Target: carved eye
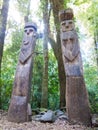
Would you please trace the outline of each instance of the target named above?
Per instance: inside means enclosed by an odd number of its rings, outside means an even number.
[[[63,40],[66,42],[69,40],[67,39]]]
[[[71,20],[69,23],[70,24],[72,24]]]
[[[28,30],[24,30],[25,34],[27,31]]]
[[[68,40],[66,39],[64,39],[63,41],[63,45],[66,49],[66,44]]]
[[[62,23],[62,26],[65,26],[66,24],[67,23]]]
[[[64,44],[69,40],[67,39],[63,39],[64,43],[62,44]]]
[[[31,30],[30,28],[29,32],[33,32],[32,28]]]
[[[73,41],[72,37],[71,39],[70,37],[70,41]]]

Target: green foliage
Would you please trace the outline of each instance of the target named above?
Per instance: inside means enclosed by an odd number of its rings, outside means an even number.
[[[74,4],[78,5],[83,4],[89,2],[89,0],[74,0]]]
[[[91,65],[86,63],[84,66],[84,72],[85,80],[88,91],[89,96],[90,106],[92,113],[98,113],[98,77],[97,66],[95,65]]]
[[[51,109],[55,109],[59,108],[59,82],[58,78],[57,63],[52,51],[50,49],[49,51],[49,59],[48,74],[48,108]],[[39,108],[41,104],[40,105],[41,101],[41,94],[42,82],[43,66],[43,54],[38,54],[40,55],[36,55],[34,60],[33,73],[32,83],[31,96],[31,104],[33,109],[38,108]],[[36,52],[42,52],[40,51],[42,47],[43,46],[40,46],[37,44],[36,50],[37,48]]]
[[[11,64],[15,65],[11,62],[7,61],[5,65],[2,67],[1,80],[1,95],[2,109],[8,109],[8,106],[11,94],[12,89],[13,79],[14,72],[10,64]]]
[[[97,86],[89,88],[88,89],[89,98],[90,104],[90,108],[92,113],[98,113],[98,86],[96,87]]]
[[[8,109],[9,104],[11,96],[13,83],[14,81],[14,76],[18,59],[18,57],[20,49],[20,45],[23,34],[24,33],[20,30],[15,30],[17,31],[13,32],[12,39],[12,43],[6,46],[6,50],[4,52],[2,64],[2,70],[1,81],[2,85],[1,90],[1,94],[2,100],[1,98],[2,105],[2,109]],[[42,41],[39,40],[37,43],[35,53],[34,63],[33,68],[33,75],[32,79],[31,94],[31,104],[32,108],[36,108],[40,107],[41,99],[41,91],[42,83],[43,65],[43,54],[41,50],[42,50]],[[49,54],[49,89],[49,96],[48,94],[49,100],[49,105],[48,103],[49,108],[53,109],[58,108],[59,104],[59,85],[57,69],[57,65],[56,60],[54,56],[52,51],[50,51]]]
[[[58,67],[57,62],[54,55],[53,54],[52,50],[50,50],[49,53],[49,60],[48,73],[49,77],[48,82],[48,88],[49,96],[48,94],[49,101],[48,99],[49,103],[49,108],[51,109],[55,109],[59,108],[59,87],[58,72]]]
[[[41,93],[42,81],[43,67],[43,55],[41,51],[42,49],[42,42],[43,41],[39,40],[37,42],[35,53],[34,63],[33,68],[33,75],[32,80],[31,95],[31,104],[32,108],[36,108],[40,107],[41,99]]]
[[[8,106],[10,101],[12,90],[12,88],[14,80],[14,74],[15,72],[18,59],[18,57],[20,46],[21,41],[22,37],[22,31],[18,30],[17,30],[13,32],[12,38],[12,42],[10,45],[10,43],[5,46],[6,49],[5,50],[3,54],[2,66],[1,71],[1,95],[2,109],[8,109]]]
[[[78,20],[79,19],[81,21],[81,25],[84,24],[84,27],[88,30],[86,31],[90,31],[88,32],[92,34],[92,37],[94,33],[97,29],[98,31],[97,27],[98,29],[98,1],[96,0],[90,0],[92,1],[88,0],[71,0],[69,1],[73,3],[74,11],[76,9],[78,13],[76,14],[75,14]]]

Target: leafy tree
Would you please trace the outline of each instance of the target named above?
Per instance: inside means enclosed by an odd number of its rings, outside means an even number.
[[[43,46],[42,48],[43,42],[42,44],[43,41],[39,39],[38,38],[36,46],[34,62],[33,69],[32,85],[31,88],[31,105],[33,109],[38,108],[42,107],[41,106],[41,98],[42,86],[42,82],[43,68],[43,62],[44,64],[43,59],[43,51],[42,50]]]
[[[64,9],[64,0],[60,1],[62,0],[50,0],[50,2],[52,6],[53,14],[54,18],[54,22],[56,30],[56,42],[51,34],[49,37],[50,43],[52,47],[56,58],[58,63],[58,73],[59,77],[60,91],[60,107],[65,107],[65,97],[66,83],[66,78],[64,68],[62,57],[61,46],[60,41],[61,43],[60,38],[60,29],[59,25],[60,27],[59,23],[60,25],[59,21],[58,16],[60,10]]]
[[[98,1],[94,0],[91,1],[87,0],[76,0],[73,2],[71,0],[69,1],[73,3],[71,4],[68,5],[71,6],[74,10],[76,7],[76,10],[78,10],[76,14],[77,20],[82,21],[79,23],[85,27],[85,31],[84,34],[90,36],[88,37],[93,37],[93,43],[92,48],[96,49],[95,50],[95,54],[97,66],[97,70],[98,68],[98,9],[96,8],[98,8],[97,4],[98,6]]]
[[[48,72],[49,76],[48,83],[48,94],[49,92],[48,97],[48,107],[49,109],[53,109],[54,110],[59,108],[60,100],[60,95],[59,88],[60,90],[59,86],[58,71],[58,66],[57,61],[55,57],[52,49],[50,50],[49,51],[49,61]]]
[[[11,95],[14,78],[14,75],[16,68],[17,61],[19,53],[21,41],[23,32],[22,31],[17,29],[17,30],[12,33],[13,34],[12,37],[12,43],[8,43],[8,45],[6,45],[6,50],[4,52],[2,63],[1,79],[1,95],[2,109],[8,109],[8,107]]]
[[[97,83],[98,79],[98,78],[97,74],[98,76],[97,70],[97,66],[93,64],[90,64],[86,62],[84,65],[84,72],[85,80],[88,91],[90,104],[91,112],[94,113],[98,113],[98,81]]]
[[[9,0],[3,0],[2,8],[1,8],[1,12],[0,12],[0,82],[1,82],[1,62],[2,62],[2,56],[3,56],[4,40],[5,39],[6,25],[7,24],[8,9],[9,9]],[[0,109],[2,104],[1,104],[1,101],[0,101]],[[1,87],[0,87],[0,91],[1,91]],[[0,99],[2,98],[0,97]],[[0,86],[1,86],[1,85]]]
[[[4,44],[5,34],[7,22],[8,13],[9,5],[9,0],[3,0],[3,2],[0,14],[0,74],[1,72],[1,65],[3,53]]]
[[[42,90],[42,96],[41,99],[42,97],[41,104],[42,109],[43,108],[47,108],[48,104],[48,42],[49,28],[49,16],[50,18],[49,13],[48,4],[48,0],[47,0],[42,3],[44,3],[43,12],[43,18],[44,28],[43,43],[43,49],[44,59],[43,74]]]

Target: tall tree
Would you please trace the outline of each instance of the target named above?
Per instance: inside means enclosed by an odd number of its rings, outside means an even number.
[[[8,14],[9,4],[9,0],[3,0],[3,2],[0,16],[0,74],[1,72],[1,65],[3,53],[4,43],[5,36],[7,21]]]
[[[94,12],[93,17],[92,18],[94,26],[94,30],[93,28],[94,34],[94,36],[95,48],[96,57],[97,69],[98,72],[98,10],[97,9],[98,1],[94,1],[96,2],[92,3],[94,10],[93,8]]]
[[[94,37],[95,47],[96,57],[97,69],[98,71],[98,29],[96,28],[94,32]],[[97,27],[97,24],[96,25]]]
[[[58,63],[58,70],[60,85],[60,105],[61,109],[63,107],[65,107],[65,99],[66,85],[66,77],[65,73],[64,68],[62,57],[61,46],[60,41],[61,43],[60,38],[60,34],[59,21],[58,14],[60,10],[64,9],[64,0],[50,0],[51,3],[53,8],[52,7],[53,11],[54,21],[56,29],[56,34],[57,32],[56,39],[56,43],[55,40],[51,37],[49,37],[50,42],[54,52],[56,58]]]
[[[29,0],[28,3],[26,15],[24,21],[25,19],[25,23],[28,22],[30,13],[30,8],[31,0]]]
[[[9,9],[9,0],[3,0],[2,8],[0,13],[0,76],[1,76],[1,62],[2,62],[2,56],[3,56],[3,48],[4,48],[5,32],[6,32],[7,18],[8,17],[8,9]],[[0,100],[0,109],[2,105]],[[0,97],[0,99],[2,98]],[[1,80],[1,77],[0,80]],[[1,84],[1,81],[0,81]],[[0,86],[2,86],[0,85]],[[0,91],[2,91],[0,90]],[[1,87],[0,87],[1,88]],[[0,94],[1,95],[1,94]]]
[[[44,61],[43,71],[43,75],[42,88],[42,94],[41,103],[41,107],[46,108],[47,108],[48,104],[48,41],[49,27],[49,13],[48,4],[48,0],[47,0],[42,3],[44,3],[43,12],[43,16],[44,28],[44,32],[43,47]]]

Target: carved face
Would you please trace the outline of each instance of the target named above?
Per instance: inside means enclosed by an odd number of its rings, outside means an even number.
[[[24,32],[26,36],[36,36],[37,29],[37,25],[36,24],[32,22],[28,22],[28,24],[27,22],[24,28]]]
[[[36,33],[35,32],[33,28],[27,27],[24,29],[25,35],[32,36]]]
[[[70,31],[74,29],[74,25],[73,20],[67,20],[62,22],[61,23],[61,29],[63,32],[68,31]]]

